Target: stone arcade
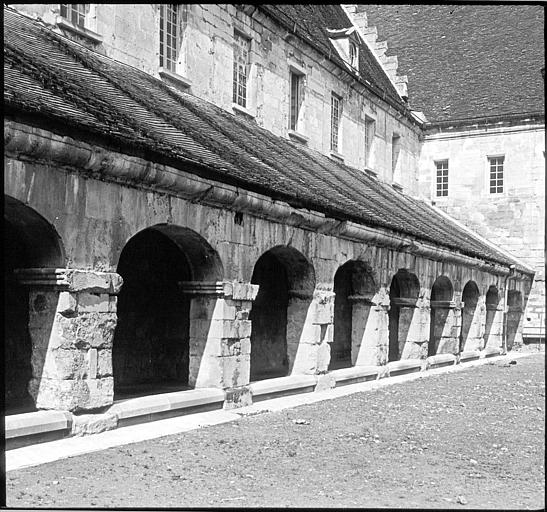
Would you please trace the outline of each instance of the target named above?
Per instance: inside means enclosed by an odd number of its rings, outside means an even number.
[[[105,411],[118,399],[184,390],[215,389],[224,392],[226,408],[251,403],[253,382],[303,377],[319,390],[336,384],[336,373],[346,368],[391,367],[404,360],[422,360],[444,354],[457,358],[507,350],[519,343],[523,309],[534,274],[530,269],[423,203],[369,175],[254,126],[253,143],[261,147],[273,180],[251,174],[262,165],[256,153],[237,136],[254,124],[181,92],[173,119],[187,111],[198,112],[193,120],[207,137],[221,142],[233,132],[228,148],[241,160],[240,177],[225,152],[181,132],[167,132],[150,100],[111,86],[121,72],[132,85],[141,81],[154,98],[170,96],[159,80],[83,49],[9,9],[5,10],[8,47],[6,74],[5,169],[6,404],[9,412],[52,409],[79,413]],[[45,54],[63,55],[64,92],[60,93],[46,77],[57,62],[48,63]],[[315,174],[308,184],[285,165],[288,159]],[[101,101],[101,115],[84,112],[86,102]],[[176,155],[173,144],[190,148]],[[220,119],[230,127],[220,136]],[[32,79],[42,69],[42,83]]]

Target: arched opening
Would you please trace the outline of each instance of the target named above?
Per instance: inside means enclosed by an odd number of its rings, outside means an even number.
[[[222,266],[217,254],[201,236],[189,229],[173,225],[157,225],[140,231],[128,241],[121,253],[117,271],[124,278],[117,305],[118,319],[113,342],[113,367],[115,399],[179,390],[189,388],[191,308],[191,296],[184,293],[180,283],[194,281],[215,281],[222,278]],[[209,315],[202,311],[201,318],[191,319],[197,322],[207,322]],[[201,330],[208,332],[208,325],[202,325]]]
[[[516,341],[518,344],[522,340],[517,338],[519,335],[519,328],[522,321],[523,309],[523,302],[522,293],[517,290],[508,290],[506,330],[506,340],[507,350],[512,350],[512,349]]]
[[[363,340],[363,336],[370,312],[371,300],[376,291],[376,287],[370,266],[361,261],[349,261],[339,268],[334,277],[334,290],[335,294],[334,311],[334,329],[329,368],[331,370],[353,366],[357,358],[357,353]]]
[[[438,353],[442,338],[451,338],[450,333],[452,326],[447,321],[451,312],[451,302],[453,298],[453,287],[451,281],[445,276],[441,276],[436,279],[433,285],[430,298],[430,334],[428,346],[428,356],[432,356]]]
[[[313,268],[303,255],[294,248],[283,246],[276,246],[262,255],[256,262],[250,283],[260,286],[249,317],[252,323],[251,338],[250,381],[255,381],[289,375],[299,341],[299,334],[302,330],[315,285],[315,277]]]
[[[29,330],[29,290],[18,282],[14,270],[24,268],[49,268],[54,267],[63,268],[65,264],[65,256],[61,241],[54,227],[34,210],[12,197],[4,196],[4,350],[5,407],[8,414],[27,412],[35,410],[34,402],[28,391],[28,384],[32,376],[33,369],[31,364],[32,346]],[[53,317],[42,315],[40,328],[44,330],[51,329]]]
[[[462,293],[462,300],[463,304],[462,311],[462,323],[460,337],[460,352],[467,350],[475,350],[480,349],[480,319],[478,313],[477,307],[479,296],[479,290],[477,284],[473,281],[469,281],[465,286]]]
[[[396,361],[400,359],[402,355],[405,343],[407,342],[408,334],[415,310],[420,288],[419,281],[415,274],[409,272],[405,269],[400,269],[392,279],[390,289],[389,332],[389,338],[388,361]]]
[[[486,312],[484,339],[485,347],[490,345],[495,346],[499,345],[501,341],[501,325],[498,313],[498,307],[500,300],[499,292],[495,285],[491,285],[488,289],[485,300]]]

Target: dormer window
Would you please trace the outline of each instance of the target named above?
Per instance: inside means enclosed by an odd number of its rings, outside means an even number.
[[[349,45],[349,64],[353,67],[357,69],[358,67],[358,48],[356,44],[350,40]]]
[[[353,26],[346,29],[327,29],[330,41],[337,51],[340,58],[354,71],[359,69],[359,46],[362,42],[360,37]]]

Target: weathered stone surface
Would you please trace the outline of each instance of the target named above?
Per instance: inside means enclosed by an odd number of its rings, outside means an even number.
[[[317,383],[315,389],[317,392],[326,390],[334,388],[336,385],[336,381],[333,375],[329,373],[325,374],[321,374],[317,375]]]
[[[113,375],[112,362],[112,350],[108,349],[97,350],[97,377],[100,378],[105,377],[109,377]]]
[[[110,304],[109,295],[102,293],[103,294],[82,292],[77,295],[78,305],[78,313],[106,313],[110,312]]]
[[[248,406],[252,404],[252,394],[248,386],[244,386],[237,388],[229,388],[225,390],[225,400],[223,406],[224,410],[229,410],[238,408]]]
[[[64,315],[71,315],[76,313],[78,303],[77,299],[77,295],[69,292],[60,292],[57,307],[57,312]]]
[[[120,275],[113,273],[98,272],[92,271],[73,269],[67,269],[66,275],[70,291],[75,292],[105,293],[116,294],[120,291],[123,281]]]
[[[117,428],[118,420],[117,415],[105,413],[107,414],[87,414],[73,415],[72,429],[71,434],[75,436],[80,436],[94,434],[110,430]]]
[[[324,343],[318,346],[317,355],[317,373],[324,373],[328,371],[328,367],[330,362],[330,357],[331,349],[329,343]]]
[[[90,409],[94,409],[111,405],[113,401],[113,379],[109,377],[101,379],[87,380],[61,380],[47,379],[43,377],[39,380],[35,378],[31,379],[29,386],[29,391],[35,400],[37,409],[56,409],[74,411]]]
[[[238,356],[230,356],[219,358],[222,371],[222,388],[236,388],[249,384],[250,378],[250,355],[242,355]]]

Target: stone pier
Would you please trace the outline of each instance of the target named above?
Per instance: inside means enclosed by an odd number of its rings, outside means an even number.
[[[59,409],[72,411],[91,410],[111,405],[113,400],[112,343],[116,320],[116,297],[123,281],[118,274],[72,269],[38,268],[16,269],[19,282],[29,288],[29,330],[32,343],[32,377],[28,387],[38,409]]]

